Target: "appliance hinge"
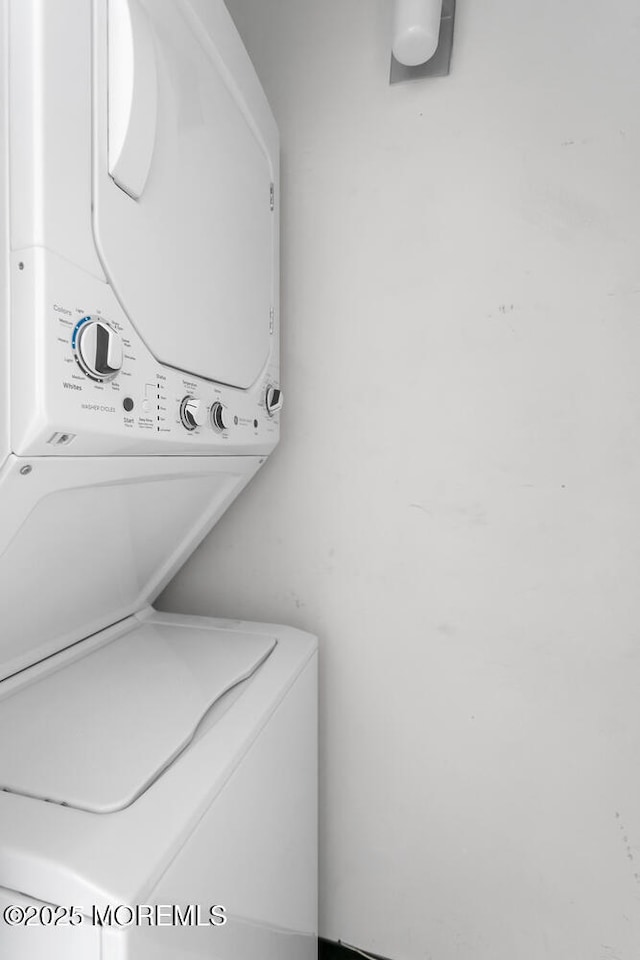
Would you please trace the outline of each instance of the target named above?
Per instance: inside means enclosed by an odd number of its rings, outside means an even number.
[[[270,185],[270,210],[274,212],[275,206],[275,184],[272,182]]]

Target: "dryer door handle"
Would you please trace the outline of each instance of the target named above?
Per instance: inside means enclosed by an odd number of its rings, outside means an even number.
[[[136,200],[142,195],[150,169],[155,144],[158,102],[156,56],[150,21],[139,0],[108,0],[108,167],[110,175],[119,187]]]

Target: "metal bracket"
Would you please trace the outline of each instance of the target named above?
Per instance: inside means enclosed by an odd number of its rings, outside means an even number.
[[[392,54],[391,59],[390,80],[391,84],[431,77],[445,76],[449,74],[453,42],[456,0],[443,0],[438,47],[434,55],[426,62],[412,68],[398,62]]]

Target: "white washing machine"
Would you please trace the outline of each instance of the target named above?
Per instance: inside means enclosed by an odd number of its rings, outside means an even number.
[[[309,960],[316,955],[316,641],[287,627],[160,614],[151,607],[154,598],[268,457],[278,441],[280,404],[278,332],[278,133],[262,90],[222,0],[1,0],[0,181],[2,185],[0,229],[0,644],[0,957],[9,960]]]

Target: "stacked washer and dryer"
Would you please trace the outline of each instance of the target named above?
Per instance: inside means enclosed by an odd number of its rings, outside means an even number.
[[[1,0],[1,199],[0,432],[0,956],[9,960],[309,960],[316,955],[316,642],[291,628],[158,613],[149,605],[274,449],[279,435],[278,268],[278,134],[267,101],[222,0]],[[101,925],[106,908],[143,906],[130,923],[125,909]]]

